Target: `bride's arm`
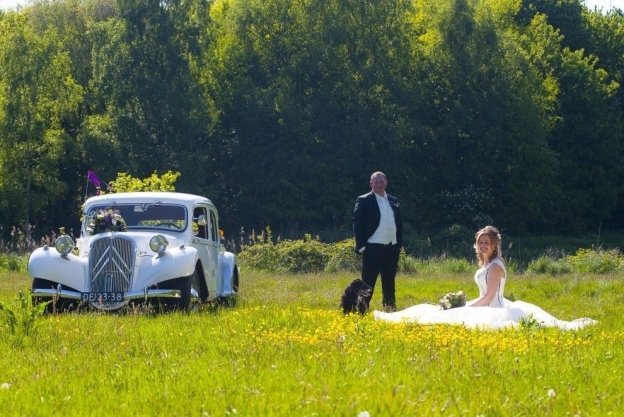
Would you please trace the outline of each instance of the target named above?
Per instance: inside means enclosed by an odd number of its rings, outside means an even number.
[[[471,305],[472,307],[487,306],[493,300],[497,293],[501,280],[504,275],[504,270],[500,265],[496,264],[491,264],[487,272],[488,279],[486,292],[484,296]]]

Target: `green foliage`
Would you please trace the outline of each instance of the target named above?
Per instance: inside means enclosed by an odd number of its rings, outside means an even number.
[[[473,249],[475,237],[475,228],[469,228],[455,223],[434,235],[431,240],[431,245],[441,248],[443,253],[450,254],[455,254],[465,252],[467,250],[474,253],[474,249]],[[485,223],[476,223],[475,226],[479,228],[483,227]]]
[[[181,174],[178,172],[173,172],[169,170],[159,177],[156,171],[150,176],[144,179],[135,178],[123,172],[118,173],[117,179],[109,183],[115,192],[151,191],[175,191],[175,182]]]
[[[307,233],[302,240],[286,240],[281,242],[277,245],[278,251],[278,262],[276,272],[289,273],[311,273],[323,271],[329,258],[328,249],[328,245],[321,243],[318,239],[314,239]]]
[[[450,258],[443,256],[438,258],[433,258],[422,260],[418,270],[419,273],[424,275],[443,274],[463,274],[468,276],[474,273],[474,265],[470,264],[466,259],[456,258]]]
[[[197,58],[201,52],[196,46],[197,27],[190,26],[192,21],[198,23],[196,18],[190,19],[191,8],[187,4],[150,2],[127,0],[99,7],[93,13],[98,17],[89,22],[85,35],[91,44],[92,75],[89,83],[93,95],[91,115],[99,117],[90,119],[90,128],[82,141],[103,145],[101,150],[108,151],[112,140],[120,142],[116,152],[111,152],[113,160],[103,159],[99,153],[87,154],[86,159],[96,172],[104,173],[108,170],[137,172],[143,175],[155,170],[180,169],[186,177],[195,179],[195,187],[203,187],[217,167],[208,138],[212,126],[209,100],[202,97],[202,86],[192,71],[190,61]],[[103,129],[98,128],[100,120],[104,122]]]
[[[474,268],[474,265],[464,259],[455,259],[449,258],[451,259],[446,259],[442,261],[441,271],[446,272],[460,274],[468,273],[470,271]]]
[[[573,272],[577,273],[610,274],[619,272],[624,269],[624,256],[620,253],[619,249],[606,250],[602,249],[592,249],[582,248],[578,249],[574,255],[565,255],[564,252],[551,248],[543,254],[529,262],[526,269],[528,273],[539,274],[561,275]]]
[[[9,14],[0,18],[0,126],[0,218],[13,224],[18,224],[25,229],[29,238],[32,213],[46,213],[49,204],[61,203],[69,191],[66,183],[68,166],[73,166],[80,152],[66,128],[72,126],[73,116],[80,111],[84,90],[71,76],[71,59],[63,49],[56,31],[51,29],[38,30],[28,23],[27,17],[16,14]]]
[[[530,262],[527,267],[527,272],[538,274],[543,274],[558,275],[570,273],[572,270],[572,266],[566,258],[555,259],[546,255],[544,255]]]
[[[519,322],[520,328],[531,331],[532,330],[536,330],[541,328],[542,324],[541,322],[534,318],[532,314],[527,317],[522,317]]]
[[[5,253],[0,253],[0,271],[17,272],[27,272],[28,255],[20,255],[13,253],[3,254]]]
[[[275,245],[271,241],[270,227],[265,232],[258,236],[252,235],[251,240],[256,244],[245,246],[238,256],[241,266],[258,271],[264,271],[280,273],[292,273],[341,272],[359,272],[361,268],[361,257],[354,253],[354,243],[353,238],[330,244],[322,243],[318,237],[314,238],[309,234],[304,235],[304,239],[279,241]],[[403,273],[411,273],[416,271],[418,264],[416,260],[402,251],[399,258],[398,270]]]
[[[360,271],[362,261],[361,257],[354,252],[355,243],[354,239],[347,239],[337,243],[331,244],[330,257],[325,267],[325,272],[347,272],[356,273]]]
[[[596,273],[601,274],[618,272],[624,270],[624,256],[620,253],[618,249],[607,250],[597,249],[580,249],[573,255],[567,256],[567,260],[572,266],[574,271],[581,273]]]
[[[273,244],[269,242],[264,242],[248,247],[239,254],[239,259],[242,265],[256,270],[286,273],[307,273],[323,271],[329,259],[329,245],[321,243],[318,239],[314,239],[307,233],[302,240],[286,240]]]
[[[43,315],[48,303],[43,303],[33,306],[31,300],[30,291],[24,292],[20,291],[17,298],[9,305],[0,301],[0,326],[5,328],[9,335],[13,337],[16,343],[21,343],[26,338],[36,336],[39,322],[39,318]]]
[[[25,256],[20,256],[11,254],[6,257],[6,265],[9,272],[22,272],[26,271],[27,263]]]
[[[6,327],[0,328],[1,410],[5,415],[73,415],[78,410],[97,410],[101,416],[140,415],[186,415],[192,409],[198,414],[256,416],[313,415],[370,416],[473,415],[522,416],[579,414],[591,416],[620,413],[624,384],[619,370],[624,332],[624,316],[620,313],[624,283],[620,278],[588,275],[542,276],[510,280],[506,285],[523,300],[542,306],[557,317],[568,320],[582,316],[598,319],[598,326],[569,332],[546,328],[482,331],[442,325],[395,324],[375,321],[372,314],[344,316],[338,309],[339,297],[353,274],[307,274],[303,280],[299,275],[249,272],[236,308],[209,308],[186,314],[151,315],[147,313],[125,314],[63,314],[36,320],[37,332],[25,338],[19,349]],[[468,277],[449,275],[400,275],[397,281],[397,303],[401,309],[420,302],[437,303],[441,293],[467,288],[471,299],[476,289]],[[0,300],[16,297],[17,290],[4,288],[7,278],[0,274]],[[381,290],[373,296],[372,309],[381,309]],[[462,393],[449,401],[449,378],[453,378],[452,389]],[[27,282],[28,276],[21,275],[10,280]],[[555,288],[547,298],[542,288]],[[367,390],[362,390],[362,378],[366,378]],[[209,402],[202,393],[211,392]]]
[[[276,249],[277,245],[273,244],[272,239],[271,231],[270,227],[266,227],[264,231],[258,235],[253,232],[249,239],[249,244],[243,245],[242,250],[238,255],[238,261],[243,268],[249,268],[253,270],[264,271],[275,271],[279,262],[279,255]]]
[[[398,272],[403,273],[413,273],[417,272],[419,265],[418,261],[414,258],[410,256],[403,250],[402,250],[399,256],[398,266],[397,268]]]
[[[492,190],[481,189],[472,185],[469,185],[464,189],[454,193],[447,191],[442,192],[440,197],[443,202],[444,211],[446,216],[444,220],[453,225],[448,230],[450,235],[454,235],[460,227],[458,222],[462,222],[474,229],[478,229],[484,225],[492,224],[494,220],[488,215],[478,211],[492,205]]]
[[[489,222],[515,234],[579,233],[605,226],[614,229],[624,224],[622,168],[624,43],[623,14],[587,12],[578,1],[459,0],[436,2],[425,0],[329,0],[321,2],[294,0],[85,1],[69,0],[60,2],[34,1],[19,11],[0,15],[0,218],[29,232],[30,223],[43,232],[55,228],[80,206],[84,174],[89,168],[110,179],[117,172],[133,172],[140,176],[170,170],[182,174],[176,188],[211,196],[225,215],[221,218],[227,230],[270,224],[282,235],[331,227],[338,231],[347,228],[354,197],[366,191],[369,173],[381,168],[390,177],[390,192],[402,200],[404,221],[432,240],[408,243],[408,251],[424,257],[439,256],[437,249],[448,243],[445,253],[455,256],[454,240],[435,241],[433,234],[455,225],[472,230]],[[119,190],[170,189],[162,184],[136,184],[128,178],[118,178]]]

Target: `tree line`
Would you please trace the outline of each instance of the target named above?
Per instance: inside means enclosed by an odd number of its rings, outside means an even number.
[[[384,171],[389,179],[388,191],[400,199],[405,224],[417,232],[442,230],[456,224],[473,229],[489,222],[513,234],[580,233],[624,226],[622,146],[623,124],[624,14],[619,10],[603,13],[586,9],[581,0],[182,0],[36,0],[19,10],[0,13],[0,225],[34,228],[41,234],[61,227],[77,227],[90,169],[106,180],[114,180],[121,171],[138,178],[170,171],[181,172],[175,189],[209,196],[220,209],[222,223],[230,233],[269,225],[277,234],[348,228],[356,195],[367,192],[370,173]]]

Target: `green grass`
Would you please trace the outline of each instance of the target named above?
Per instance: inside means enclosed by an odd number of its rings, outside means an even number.
[[[540,305],[557,317],[566,320],[586,316],[599,320],[600,324],[575,332],[546,329],[480,331],[448,326],[398,325],[373,321],[372,316],[342,315],[338,310],[339,296],[354,274],[276,275],[243,271],[242,292],[236,307],[213,307],[189,314],[150,315],[138,312],[119,314],[83,313],[40,317],[30,335],[10,331],[0,311],[0,414],[38,416],[61,415],[131,415],[356,416],[365,410],[372,416],[446,415],[523,416],[548,415],[619,415],[622,410],[624,386],[622,381],[624,321],[620,306],[624,301],[624,283],[619,275],[531,275],[509,276],[506,295]],[[463,289],[471,299],[478,294],[470,273],[424,273],[398,276],[396,301],[401,309],[420,302],[436,302],[443,293]],[[17,294],[30,284],[26,274],[0,273],[0,303],[18,312]],[[380,308],[380,287],[371,307]]]

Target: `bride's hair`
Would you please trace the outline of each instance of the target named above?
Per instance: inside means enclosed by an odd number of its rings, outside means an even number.
[[[500,258],[504,262],[501,249],[502,245],[502,240],[501,235],[499,231],[496,227],[489,225],[479,230],[475,235],[475,242],[477,242],[481,236],[486,234],[490,237],[491,243],[494,248],[492,259],[496,257]],[[477,243],[475,243],[474,247],[476,255],[479,261],[479,266],[483,266],[485,264],[482,256],[479,251]]]

